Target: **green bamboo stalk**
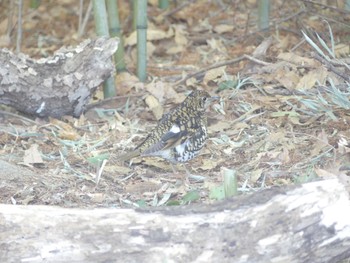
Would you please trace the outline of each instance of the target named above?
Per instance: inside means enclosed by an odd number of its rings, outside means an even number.
[[[109,36],[108,23],[106,8],[105,1],[103,0],[93,0],[93,6],[95,25],[96,34],[99,36]],[[116,90],[115,86],[114,79],[115,78],[111,77],[104,82],[103,86],[104,98],[108,98],[116,96]]]
[[[158,4],[159,8],[163,9],[167,9],[169,6],[169,0],[159,0]]]
[[[30,3],[30,8],[35,9],[36,9],[40,6],[41,0],[31,0]]]
[[[22,32],[22,16],[23,0],[19,0],[18,3],[18,11],[17,34],[16,47],[16,51],[18,54],[21,50]]]
[[[140,80],[140,81],[144,82],[146,80],[147,76],[147,71],[146,73],[147,65],[147,0],[138,0],[137,3],[137,58],[137,75]]]
[[[132,0],[132,11],[133,15],[132,20],[132,29],[135,30],[136,30],[137,26],[137,12],[138,0]]]
[[[345,10],[350,11],[350,0],[346,0],[345,5]]]
[[[268,0],[258,0],[258,26],[259,30],[267,30],[269,27],[269,19],[270,1]]]
[[[119,45],[117,51],[114,56],[116,65],[116,68],[117,72],[121,72],[126,70],[126,67],[124,59],[124,46],[122,38],[122,34],[121,29],[119,17],[117,2],[116,0],[106,0],[108,15],[109,28],[109,32],[112,37],[117,36],[120,40]]]
[[[223,168],[224,184],[224,190],[225,196],[226,198],[232,196],[237,195],[238,191],[237,180],[237,176],[235,170],[225,168],[224,170]]]

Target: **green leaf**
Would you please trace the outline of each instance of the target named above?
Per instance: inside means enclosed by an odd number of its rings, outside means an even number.
[[[147,204],[145,200],[141,199],[142,200],[138,200],[136,203],[140,208],[144,208],[147,207]]]
[[[181,204],[180,201],[176,200],[171,200],[167,202],[166,205],[169,206],[179,206]]]
[[[90,164],[94,165],[98,165],[104,160],[109,158],[109,154],[107,153],[103,153],[105,154],[102,154],[92,157],[87,158],[87,160]]]
[[[237,176],[235,170],[225,168],[224,171],[224,193],[226,198],[229,197],[236,195],[237,195],[238,191],[237,182]]]
[[[279,111],[277,112],[273,112],[269,115],[272,117],[286,117],[284,116],[293,117],[299,117],[300,115],[300,114],[294,111]]]
[[[209,198],[212,199],[221,200],[225,198],[225,194],[224,187],[225,186],[221,185],[220,186],[212,188],[210,191]]]
[[[228,80],[224,81],[219,84],[217,92],[219,92],[223,90],[230,89],[232,89],[236,87],[237,85],[237,81],[231,80]]]
[[[182,203],[185,204],[190,203],[199,199],[200,199],[200,195],[199,195],[198,191],[194,191],[196,190],[188,192],[185,196],[184,194],[184,197],[182,199]]]

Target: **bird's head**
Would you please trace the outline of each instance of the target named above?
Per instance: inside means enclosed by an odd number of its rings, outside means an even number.
[[[204,112],[211,102],[220,98],[221,97],[212,97],[208,92],[200,90],[196,90],[192,92],[188,95],[188,96],[184,102],[184,104],[187,104],[187,106],[194,109],[198,111]]]

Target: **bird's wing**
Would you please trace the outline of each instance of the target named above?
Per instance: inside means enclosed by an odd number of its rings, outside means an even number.
[[[172,127],[166,132],[162,135],[160,139],[152,145],[143,151],[142,155],[147,155],[176,146],[180,144],[184,137],[186,137],[187,132],[186,130],[182,130],[180,125],[175,123],[174,123]]]

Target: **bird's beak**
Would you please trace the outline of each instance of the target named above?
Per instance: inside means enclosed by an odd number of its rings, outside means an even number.
[[[209,98],[210,102],[218,100],[222,99],[221,98],[220,96],[214,96]]]

